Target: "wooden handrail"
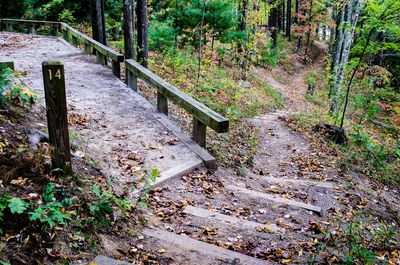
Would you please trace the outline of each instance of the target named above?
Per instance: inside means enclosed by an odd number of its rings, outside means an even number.
[[[57,36],[60,31],[61,31],[63,38],[77,47],[81,44],[83,44],[87,53],[92,54],[93,50],[96,50],[97,62],[106,65],[107,63],[107,58],[110,58],[112,62],[112,69],[114,74],[120,79],[120,63],[124,61],[124,56],[108,47],[98,42],[86,35],[78,31],[67,24],[62,22],[42,21],[32,20],[10,19],[0,19],[0,25],[1,30],[5,24],[6,31],[13,31],[13,25],[19,24],[23,24],[28,26],[28,34],[36,34],[36,26],[49,26],[53,29],[51,34]]]
[[[184,109],[193,116],[193,139],[202,146],[205,147],[206,143],[206,127],[209,127],[219,133],[227,132],[229,128],[229,120],[186,94],[174,86],[170,84],[146,68],[145,68],[135,61],[131,59],[126,59],[125,64],[128,74],[128,83],[133,89],[137,89],[137,78],[141,79],[157,89],[157,107],[158,111],[168,115],[168,99],[171,99],[175,103]]]
[[[193,116],[193,140],[197,142],[201,147],[206,147],[206,136],[207,126],[219,133],[227,132],[229,128],[229,120],[186,94],[177,88],[142,66],[132,59],[125,60],[125,65],[127,72],[127,81],[129,85],[133,90],[137,91],[137,78],[141,79],[157,89],[157,110],[162,113],[168,115],[168,99],[170,99]],[[60,31],[64,39],[77,47],[82,44],[86,52],[92,54],[96,50],[97,61],[102,64],[107,64],[107,58],[111,58],[113,73],[120,79],[120,63],[124,61],[124,56],[108,47],[98,42],[86,35],[78,31],[67,24],[62,22],[57,22],[11,19],[0,19],[0,31],[5,24],[7,31],[12,31],[12,26],[16,24],[23,24],[28,25],[28,33],[35,34],[35,27],[39,25],[46,25],[53,28],[52,34],[57,36]]]

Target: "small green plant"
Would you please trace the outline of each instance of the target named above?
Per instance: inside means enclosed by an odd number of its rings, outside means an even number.
[[[34,102],[38,100],[38,96],[21,80],[22,74],[13,70],[9,68],[6,68],[0,71],[0,107],[2,107],[6,104],[10,102],[20,106],[26,107],[30,107]]]
[[[51,228],[55,227],[57,225],[65,225],[69,219],[70,221],[72,217],[68,214],[64,213],[64,207],[62,203],[56,201],[48,204],[42,204],[32,211],[28,213],[29,215],[29,220],[34,221],[38,221],[42,224],[44,228],[50,227]]]
[[[137,205],[143,207],[147,205],[147,197],[150,191],[150,188],[153,183],[155,183],[156,180],[159,175],[159,170],[155,168],[154,168],[147,174],[145,176],[141,181],[142,185],[139,201],[138,201]]]
[[[107,191],[102,191],[98,185],[93,185],[92,190],[93,194],[97,197],[97,200],[92,203],[89,207],[90,211],[93,216],[89,219],[92,223],[98,226],[103,226],[109,224],[112,219],[113,215],[118,212],[123,218],[127,212],[131,210],[131,204],[129,200],[121,199],[117,197],[113,194]]]

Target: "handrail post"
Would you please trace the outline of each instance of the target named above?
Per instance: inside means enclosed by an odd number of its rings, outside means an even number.
[[[12,24],[5,22],[6,26],[6,31],[8,32],[12,32],[13,31],[13,27]]]
[[[120,78],[120,62],[112,60],[112,71],[115,76],[119,78]]]
[[[96,51],[96,59],[97,63],[104,65],[106,65],[106,56],[105,56],[100,52],[97,50]]]
[[[59,34],[59,25],[52,25],[51,28],[51,33],[52,35],[57,37]]]
[[[193,140],[201,146],[201,147],[205,148],[206,146],[206,136],[207,126],[205,125],[200,121],[197,118],[193,117]]]
[[[72,36],[72,44],[74,47],[78,47],[78,41],[76,37],[74,36]]]
[[[137,82],[137,78],[136,75],[135,75],[130,71],[126,69],[126,80],[127,84],[133,91],[137,92],[138,90]]]
[[[166,97],[159,92],[157,92],[157,111],[163,113],[163,114],[168,115],[168,101],[167,97]]]
[[[36,34],[35,25],[33,24],[29,24],[28,27],[28,34]]]

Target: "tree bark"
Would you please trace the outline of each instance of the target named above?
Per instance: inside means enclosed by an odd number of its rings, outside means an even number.
[[[92,25],[93,39],[105,45],[106,45],[106,34],[105,30],[104,11],[104,4],[103,0],[91,0],[92,21]]]
[[[270,26],[271,35],[273,42],[273,47],[276,48],[277,48],[278,44],[278,34],[277,36],[278,30],[278,19],[279,21],[278,14],[278,9],[275,7],[271,9],[270,18],[271,16],[271,28]]]
[[[136,55],[134,37],[134,22],[133,1],[131,0],[124,0],[123,5],[124,13],[123,11],[124,24],[123,22],[124,42],[124,52],[125,58],[130,59],[135,59]]]
[[[147,68],[148,66],[148,29],[147,6],[147,0],[138,0],[137,3],[136,11],[137,19],[137,41],[138,45],[137,50],[137,61],[143,66]]]
[[[286,37],[287,35],[289,42],[291,39],[291,30],[292,19],[291,8],[292,10],[291,2],[292,4],[291,0],[287,0],[287,10],[286,27]]]
[[[346,67],[348,60],[350,52],[351,45],[353,38],[355,29],[358,19],[362,4],[362,0],[351,0],[348,8],[347,13],[346,24],[348,25],[345,30],[344,34],[343,49],[340,62],[337,67],[337,71],[335,71],[335,75],[333,91],[332,102],[331,109],[332,113],[337,114],[339,110],[338,109],[338,100],[345,73]]]

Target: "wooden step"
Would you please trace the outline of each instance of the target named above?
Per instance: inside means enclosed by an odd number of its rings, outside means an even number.
[[[272,182],[286,185],[290,184],[297,185],[311,186],[316,187],[320,187],[330,189],[335,189],[336,187],[335,183],[326,181],[320,181],[308,180],[298,179],[282,178],[272,177],[259,175],[252,173],[247,174],[253,177],[258,178],[261,180],[265,180],[269,182]]]
[[[210,260],[208,264],[221,264],[216,261],[223,262],[222,264],[233,264],[254,265],[260,265],[273,264],[267,261],[262,260],[233,251],[229,250],[210,244],[199,241],[191,238],[186,235],[179,235],[174,233],[159,229],[153,228],[147,228],[143,231],[143,235],[163,241],[169,247],[166,247],[166,253],[173,252],[176,247],[191,253],[195,253],[202,256],[206,255],[211,257],[215,260]],[[199,264],[197,260],[192,260],[189,264]],[[172,244],[173,246],[169,246]]]
[[[263,193],[232,185],[226,185],[225,187],[230,190],[234,192],[239,192],[250,196],[256,198],[269,200],[278,203],[285,204],[291,206],[302,208],[312,211],[322,216],[323,212],[321,207],[297,201],[279,197],[279,196]]]
[[[96,256],[94,260],[87,265],[133,265],[132,263],[124,262],[126,261],[121,261],[111,258],[105,256],[99,255],[100,256]]]
[[[264,224],[246,220],[239,218],[223,214],[216,212],[212,212],[198,207],[188,206],[182,212],[198,217],[208,219],[213,222],[217,221],[226,224],[234,226],[245,227],[252,229],[263,228],[269,231],[274,232],[283,232],[286,230],[283,228],[281,228],[274,224]]]

